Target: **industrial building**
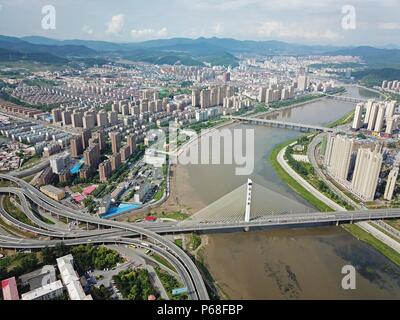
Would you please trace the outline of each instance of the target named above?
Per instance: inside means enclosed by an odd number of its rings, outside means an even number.
[[[53,199],[57,201],[64,199],[65,195],[65,191],[52,185],[47,185],[40,187],[40,191],[44,194]]]

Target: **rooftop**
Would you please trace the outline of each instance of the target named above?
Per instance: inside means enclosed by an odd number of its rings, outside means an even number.
[[[60,279],[57,281],[53,282],[44,286],[38,288],[29,292],[25,293],[21,295],[22,300],[35,300],[48,294],[55,291],[61,290],[63,289],[63,285]]]

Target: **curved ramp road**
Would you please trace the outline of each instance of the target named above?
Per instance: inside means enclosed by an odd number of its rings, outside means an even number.
[[[191,285],[198,299],[209,299],[204,282],[194,262],[187,256],[185,252],[173,243],[160,235],[154,232],[138,226],[126,223],[104,220],[97,217],[82,215],[80,212],[67,207],[49,198],[25,181],[13,176],[1,174],[0,179],[11,181],[19,186],[18,193],[20,197],[21,194],[32,202],[53,214],[75,220],[113,229],[117,231],[124,231],[129,232],[133,235],[145,236],[149,240],[155,245],[162,248],[167,252],[173,254],[181,263],[188,273],[192,284],[188,283],[190,289]],[[11,188],[3,188],[2,191],[8,193],[13,193],[17,190]],[[107,235],[100,235],[99,243],[108,237]],[[13,243],[9,243],[15,245],[25,245],[21,240],[19,244]],[[24,205],[27,214],[30,215],[28,207]],[[2,243],[2,246],[7,247],[7,243]],[[83,241],[79,239],[70,241]],[[29,247],[30,242],[25,246]]]

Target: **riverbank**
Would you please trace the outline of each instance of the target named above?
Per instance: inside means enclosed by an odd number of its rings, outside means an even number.
[[[278,158],[279,153],[292,143],[298,139],[275,146],[270,155],[270,161],[272,166],[276,173],[284,182],[304,199],[317,209],[321,211],[333,211],[333,209],[327,205],[308,191],[298,182],[290,175],[288,173],[280,164]]]
[[[288,141],[275,147],[270,156],[270,160],[274,169],[280,178],[289,186],[311,204],[319,210],[324,211],[333,211],[333,209],[337,210],[341,207],[335,203],[333,206],[331,199],[321,199],[324,195],[312,186],[306,181],[302,184],[298,181],[305,180],[300,177],[294,178],[293,175],[296,174],[299,176],[293,169],[287,166],[285,167],[283,155],[288,146],[294,143],[294,141]],[[370,229],[375,227],[367,225],[358,224],[343,226],[344,229],[356,238],[366,243],[374,248],[386,257],[398,265],[400,265],[400,253],[394,249],[398,247],[387,241],[390,239],[378,239]],[[330,127],[343,125],[349,121],[354,112],[351,112],[340,119],[331,124]],[[319,192],[321,196],[320,198],[315,195]],[[309,188],[304,187],[307,183],[309,184]],[[288,171],[290,170],[294,171],[294,173]],[[343,208],[344,212],[347,209]]]

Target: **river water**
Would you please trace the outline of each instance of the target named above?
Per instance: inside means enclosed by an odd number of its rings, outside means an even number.
[[[227,295],[233,299],[396,299],[400,299],[400,268],[369,246],[359,241],[339,227],[321,227],[305,229],[278,229],[258,232],[213,234],[208,236],[208,243],[203,250],[205,263],[214,279]],[[268,208],[278,211],[286,210],[303,212],[315,210],[278,178],[268,160],[271,150],[278,144],[299,136],[299,132],[283,129],[237,124],[229,127],[255,128],[255,168],[250,177],[272,193],[265,195]],[[188,165],[177,167],[177,181],[185,182],[177,185],[177,201],[193,212],[205,207],[246,182],[249,177],[235,175],[235,165]],[[333,121],[353,110],[356,105],[335,100],[321,100],[307,105],[278,113],[274,118],[297,122],[322,125]],[[352,265],[357,269],[356,290],[343,290],[341,286],[342,277],[341,268],[346,265]],[[374,97],[373,93],[350,86],[347,94],[356,97]]]

